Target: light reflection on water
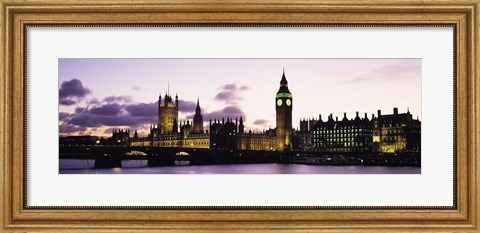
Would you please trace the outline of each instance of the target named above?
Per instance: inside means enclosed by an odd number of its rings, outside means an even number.
[[[122,161],[122,168],[102,168],[98,169],[94,168],[95,160],[83,160],[61,159],[59,173],[62,174],[421,174],[421,167],[385,167],[363,166],[322,166],[310,165],[288,164],[262,164],[218,165],[186,166],[158,167],[147,167],[147,161],[138,160],[136,161]]]

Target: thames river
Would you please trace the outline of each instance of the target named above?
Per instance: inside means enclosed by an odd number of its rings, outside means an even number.
[[[122,168],[94,168],[94,160],[60,159],[60,166],[59,173],[62,174],[421,174],[421,167],[387,167],[365,166],[326,166],[312,165],[290,164],[246,164],[224,165],[210,165],[188,166],[154,167],[147,167],[147,161],[137,160],[139,161],[123,161]]]

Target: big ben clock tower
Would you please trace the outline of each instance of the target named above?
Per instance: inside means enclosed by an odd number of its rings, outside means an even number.
[[[288,83],[285,76],[285,72],[283,70],[283,75],[280,83],[280,87],[276,95],[275,101],[276,111],[276,133],[277,149],[281,151],[293,147],[291,146],[292,138],[292,108],[293,102],[292,95],[288,88]]]

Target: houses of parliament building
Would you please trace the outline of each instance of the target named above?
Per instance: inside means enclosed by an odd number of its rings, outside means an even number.
[[[163,98],[160,94],[158,101],[158,124],[155,126],[150,126],[150,131],[147,137],[139,138],[136,133],[129,144],[133,146],[173,147],[184,148],[198,148],[228,150],[283,150],[288,148],[292,148],[292,106],[293,102],[292,95],[288,88],[288,84],[284,71],[280,83],[280,88],[275,97],[276,115],[276,128],[258,132],[246,131],[243,122],[243,117],[240,116],[234,119],[229,117],[220,119],[209,119],[209,130],[204,130],[204,122],[201,111],[200,102],[198,98],[193,121],[178,122],[178,112],[179,106],[178,95],[174,100],[168,92]]]

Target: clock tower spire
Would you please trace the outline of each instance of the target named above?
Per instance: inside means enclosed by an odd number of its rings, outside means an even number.
[[[283,74],[280,83],[280,87],[276,95],[275,99],[276,113],[276,135],[277,149],[281,151],[292,148],[292,119],[293,99],[291,94],[288,88],[288,82],[285,75],[285,70],[283,70]]]

